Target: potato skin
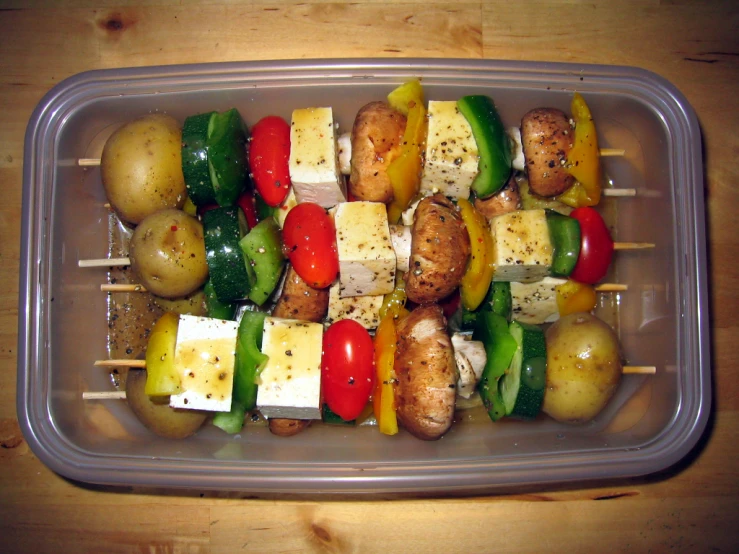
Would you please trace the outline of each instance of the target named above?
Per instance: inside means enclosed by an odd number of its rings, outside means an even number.
[[[315,289],[311,287],[297,274],[292,265],[288,265],[287,273],[283,286],[282,292],[272,313],[274,317],[303,320],[313,322],[321,322],[327,313],[329,301],[329,289]]]
[[[154,212],[168,208],[182,208],[187,196],[182,170],[181,149],[181,130],[177,121],[170,116],[163,114],[150,114],[130,122],[114,132],[105,144],[101,159],[101,176],[108,200],[120,219],[135,225]]]
[[[127,402],[138,419],[150,430],[160,437],[172,439],[182,439],[191,436],[202,426],[207,417],[206,412],[191,410],[174,409],[165,403],[154,402],[145,392],[145,386],[147,375],[146,370],[134,369],[129,369],[126,379],[126,394]]]
[[[546,331],[547,354],[547,382],[542,410],[557,421],[569,423],[582,423],[592,420],[607,404],[615,392],[621,380],[622,370],[619,342],[614,332],[606,323],[589,313],[574,313],[561,318]]]
[[[406,280],[406,292],[409,299],[418,304],[433,303],[449,295],[458,287],[466,268],[470,251],[470,242],[467,230],[453,203],[440,193],[421,200],[415,212],[412,234],[410,265]]]
[[[568,173],[565,164],[571,147],[574,134],[568,119],[563,111],[552,108],[540,108],[529,111],[522,119],[521,130],[523,148],[530,189],[537,195],[547,197],[555,196],[564,192],[574,183],[574,177]]]
[[[394,197],[393,190],[387,172],[387,167],[399,154],[402,147],[402,139],[407,123],[406,117],[391,107],[386,102],[370,102],[360,109],[355,119],[351,135],[351,144],[352,148],[350,181],[349,185],[350,191],[357,200],[389,203]]]
[[[275,435],[282,437],[290,437],[298,434],[311,425],[311,420],[304,420],[285,418],[270,418],[268,422],[270,432]]]
[[[398,341],[394,364],[397,381],[395,387],[396,414],[403,427],[416,437],[425,440],[438,440],[452,425],[455,405],[457,374],[451,340],[446,329],[446,321],[439,305],[431,304],[419,307],[397,322]]]
[[[132,268],[138,276],[141,283],[153,294],[166,298],[176,298],[188,295],[203,285],[207,279],[208,274],[202,226],[199,221],[179,210],[169,209],[154,213],[146,218],[135,230],[130,241],[129,252]]]

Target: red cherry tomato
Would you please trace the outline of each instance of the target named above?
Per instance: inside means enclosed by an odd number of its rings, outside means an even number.
[[[372,339],[367,330],[355,321],[346,319],[335,322],[326,331],[323,336],[322,373],[322,386],[323,400],[332,411],[347,421],[357,418],[367,404],[374,386],[375,375],[374,360],[374,347]]]
[[[254,194],[251,190],[245,190],[239,197],[237,201],[238,206],[239,206],[244,214],[249,229],[253,228],[258,224],[258,219]]]
[[[249,158],[250,170],[257,190],[267,204],[274,207],[282,203],[288,194],[291,183],[289,173],[290,135],[290,125],[278,116],[267,116],[256,123],[251,130],[251,137],[249,149]]]
[[[300,203],[288,212],[283,227],[283,240],[286,254],[298,275],[310,286],[314,288],[324,288],[330,285],[335,279],[339,270],[339,266],[335,230],[332,220],[321,206],[313,203]]]
[[[580,223],[581,235],[581,244],[580,253],[575,267],[570,275],[571,279],[588,284],[594,284],[601,280],[606,274],[611,263],[614,246],[610,233],[604,221],[598,212],[590,207],[580,207],[572,211],[570,215]]]

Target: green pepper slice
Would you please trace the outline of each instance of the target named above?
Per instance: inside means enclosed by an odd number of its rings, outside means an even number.
[[[256,225],[239,243],[241,249],[245,257],[254,270],[256,280],[249,293],[249,299],[261,306],[269,297],[276,287],[286,262],[282,249],[281,230],[273,217],[268,217]]]
[[[475,329],[473,333],[473,339],[482,341],[486,351],[487,359],[478,388],[481,398],[490,418],[495,422],[506,415],[506,407],[499,386],[500,379],[504,376],[517,349],[518,345],[509,330],[509,323],[503,316],[484,309],[478,314]]]
[[[580,223],[575,219],[552,210],[546,210],[546,219],[553,248],[551,272],[552,276],[566,277],[571,274],[577,262],[580,253],[581,239]]]
[[[497,193],[505,184],[510,176],[512,165],[510,144],[501,119],[491,98],[483,95],[472,95],[460,98],[457,102],[457,107],[470,125],[477,145],[480,159],[478,173],[472,184],[472,189],[478,197],[485,198]]]

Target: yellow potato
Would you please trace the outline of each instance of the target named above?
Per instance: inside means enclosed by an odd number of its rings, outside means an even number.
[[[101,176],[108,200],[120,219],[136,225],[151,213],[167,208],[182,208],[187,196],[181,164],[181,130],[177,121],[170,116],[163,114],[150,114],[130,122],[119,129],[109,138],[104,147],[101,159]]]
[[[185,438],[195,433],[203,424],[208,416],[204,411],[174,409],[167,404],[168,396],[155,401],[144,393],[147,375],[145,370],[129,369],[126,380],[126,394],[127,402],[136,416],[146,427],[157,435],[165,438],[176,439]]]
[[[208,276],[208,268],[206,258],[202,225],[198,220],[175,208],[157,212],[149,216],[137,226],[132,236],[129,247],[129,254],[132,268],[138,276],[139,280],[152,294],[166,298],[176,298],[189,295],[204,284]]]
[[[589,313],[574,313],[561,318],[546,331],[547,354],[547,382],[542,410],[557,421],[571,423],[583,423],[593,419],[606,405],[616,391],[622,375],[622,365],[618,340],[614,332],[606,323]]]
[[[203,289],[197,289],[196,291],[186,296],[177,298],[166,298],[153,295],[153,299],[154,303],[164,310],[169,312],[173,312],[177,314],[186,314],[205,317],[208,313],[205,294]]]

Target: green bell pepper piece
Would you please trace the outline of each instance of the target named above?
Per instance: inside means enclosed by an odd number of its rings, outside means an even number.
[[[490,418],[495,422],[506,415],[506,406],[500,391],[500,379],[504,376],[517,349],[517,344],[510,332],[508,321],[502,316],[486,309],[478,313],[473,339],[482,341],[486,351],[487,359],[478,388],[481,398]]]
[[[457,102],[457,107],[470,125],[478,148],[479,156],[479,162],[478,173],[471,186],[476,195],[481,198],[486,198],[498,192],[507,182],[511,173],[512,164],[510,143],[501,119],[491,98],[483,95],[473,95],[460,98]]]
[[[239,244],[244,256],[253,269],[256,279],[249,293],[249,299],[261,306],[269,297],[276,287],[286,262],[282,249],[281,231],[273,216],[259,222],[245,237],[240,240]]]
[[[572,272],[577,262],[579,256],[581,244],[581,232],[579,222],[575,219],[552,210],[546,210],[546,218],[553,249],[551,272],[552,276],[567,277]]]

